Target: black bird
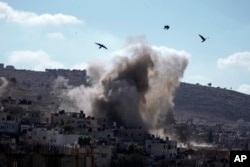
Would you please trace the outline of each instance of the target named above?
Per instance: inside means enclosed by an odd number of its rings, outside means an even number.
[[[171,27],[169,25],[165,25],[164,28],[165,29],[167,30]]]
[[[205,42],[206,40],[207,38],[208,40],[208,37],[206,38],[203,36],[199,34],[199,37],[203,40],[200,42]]]
[[[107,49],[108,48],[104,45],[99,43],[94,43],[97,44],[99,47],[99,49],[103,48]]]

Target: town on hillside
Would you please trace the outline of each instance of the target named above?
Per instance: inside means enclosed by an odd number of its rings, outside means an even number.
[[[54,82],[58,77],[62,77],[67,81],[68,85],[61,85],[62,89],[69,85],[78,86],[82,84],[88,86],[89,82],[89,78],[86,70],[47,69],[43,72],[15,69],[15,67],[10,65],[4,67],[4,63],[0,65],[0,167],[7,167],[94,167],[117,167],[121,166],[154,167],[203,167],[207,166],[228,167],[230,163],[230,151],[235,150],[250,150],[250,123],[243,120],[238,120],[233,126],[218,122],[210,122],[205,119],[195,117],[191,118],[184,115],[174,115],[174,121],[163,129],[164,136],[161,131],[153,133],[144,127],[125,126],[116,121],[111,121],[101,117],[95,117],[87,113],[84,108],[70,112],[67,107],[63,108],[59,106],[59,102],[63,100],[57,97],[55,92],[52,91]]]

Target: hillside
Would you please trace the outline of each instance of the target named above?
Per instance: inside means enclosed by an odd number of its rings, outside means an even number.
[[[198,117],[199,118],[204,118],[210,121],[219,121],[229,123],[236,122],[239,118],[250,122],[250,95],[243,94],[235,91],[212,87],[185,83],[181,83],[180,87],[176,91],[174,100],[175,106],[174,110],[176,115],[184,116],[188,118]],[[9,80],[9,84],[5,90],[4,97],[12,96],[16,98],[16,99],[25,98],[33,101],[36,107],[47,106],[50,104],[54,104],[55,107],[59,99],[50,92],[53,85],[54,81],[59,75],[69,79],[69,83],[76,86],[81,84],[86,83],[86,71],[73,71],[61,70],[43,72],[19,71],[20,70],[4,71],[2,69],[2,73],[8,76]],[[35,79],[34,81],[35,76],[37,78],[41,78],[41,80]]]
[[[246,121],[250,121],[250,96],[248,95],[233,91],[220,88],[216,88],[212,87],[197,85],[185,83],[182,83],[176,92],[174,101],[175,103],[175,114],[183,115],[187,116],[191,118],[193,117],[204,118],[210,121],[219,121],[228,122],[228,123],[237,121],[238,119],[242,119]]]

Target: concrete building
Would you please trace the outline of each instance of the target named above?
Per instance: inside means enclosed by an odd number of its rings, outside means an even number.
[[[19,130],[20,122],[16,116],[15,115],[11,115],[10,113],[2,111],[0,111],[0,133],[7,133],[14,134],[18,134]]]
[[[72,145],[77,145],[79,136],[78,134],[62,134],[57,130],[54,129],[50,130],[43,128],[34,128],[29,132],[27,134],[27,142],[28,140],[30,144],[34,144],[38,143],[42,145],[56,146],[61,147],[68,145],[74,146]]]
[[[135,142],[139,144],[140,145],[144,144],[145,140],[145,138],[146,138],[148,134],[144,128],[137,127],[139,128],[133,127],[118,127],[114,129],[114,136],[120,138],[121,141],[124,142]]]
[[[173,140],[169,140],[167,137],[165,140],[158,138],[154,138],[154,137],[151,139],[147,139],[145,142],[145,149],[147,153],[153,156],[158,157],[163,157],[168,160],[175,159],[177,154],[177,142]]]

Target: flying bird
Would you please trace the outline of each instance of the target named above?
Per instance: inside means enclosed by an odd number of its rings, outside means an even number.
[[[164,28],[165,29],[167,30],[171,27],[169,25],[165,25]]]
[[[203,36],[199,34],[199,37],[203,40],[200,42],[205,42],[206,40],[207,38],[208,40],[208,37],[206,38]]]
[[[104,45],[99,43],[94,43],[97,44],[99,47],[99,49],[103,48],[107,49],[108,48]]]

